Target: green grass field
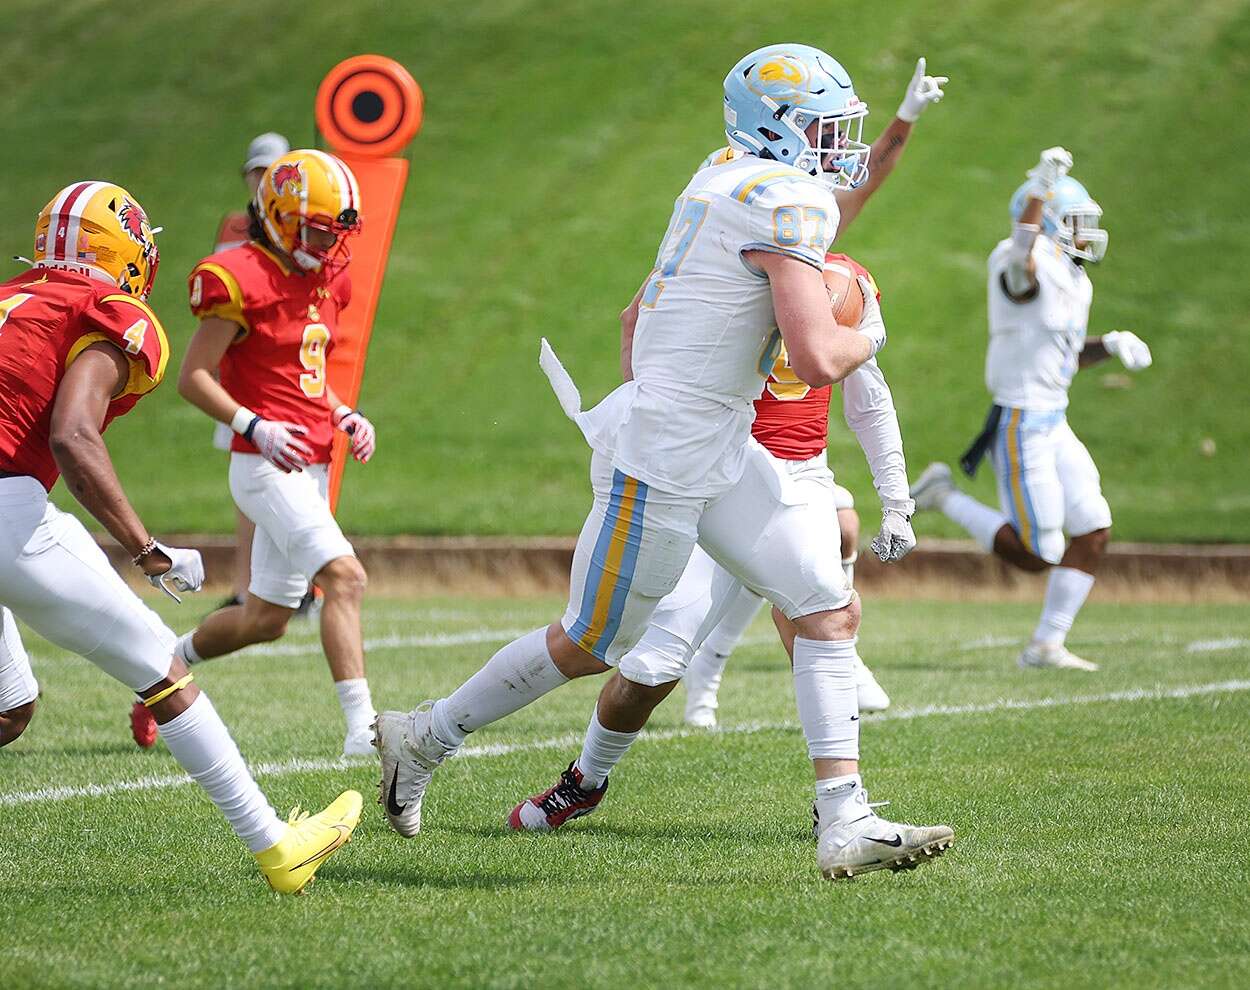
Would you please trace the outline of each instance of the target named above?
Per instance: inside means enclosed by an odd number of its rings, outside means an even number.
[[[681,732],[678,698],[656,712],[654,731],[618,769],[600,812],[551,836],[514,836],[502,824],[514,801],[547,785],[573,755],[598,683],[578,682],[474,738],[466,753],[438,772],[427,800],[424,832],[408,843],[388,831],[373,801],[376,770],[367,762],[335,766],[340,718],[311,627],[297,627],[278,648],[197,668],[277,807],[321,804],[349,785],[367,794],[366,814],[353,842],[326,865],[308,896],[288,900],[269,894],[209,803],[192,786],[175,786],[177,768],[163,747],[140,754],[127,737],[127,693],[86,664],[30,639],[45,697],[27,736],[0,753],[0,902],[5,906],[0,968],[5,988],[147,986],[205,987],[842,986],[905,987],[1242,987],[1250,980],[1245,752],[1250,745],[1250,615],[1243,607],[1088,606],[1071,644],[1105,665],[1097,675],[1022,673],[1013,666],[1015,644],[1035,619],[1035,606],[868,601],[861,650],[893,697],[893,709],[863,721],[864,766],[872,795],[903,820],[949,821],[959,838],[947,857],[913,874],[873,875],[834,885],[819,879],[809,827],[810,776],[782,655],[762,621],[729,666],[719,734]],[[556,600],[410,601],[371,601],[366,614],[374,697],[383,706],[406,706],[451,689],[512,632],[534,627],[556,613]],[[157,604],[179,630],[195,615]]]
[[[1098,273],[1093,329],[1133,328],[1153,345],[1156,366],[1128,382],[1096,369],[1076,384],[1071,419],[1099,462],[1122,538],[1250,540],[1245,373],[1250,286],[1244,276],[1244,190],[1250,135],[1238,113],[1250,89],[1250,5],[1244,0],[1113,0],[1033,6],[978,0],[940,7],[918,0],[846,8],[805,0],[774,10],[741,0],[562,2],[471,0],[450,5],[318,0],[230,0],[212,5],[176,0],[134,8],[115,2],[8,0],[0,115],[7,193],[0,207],[4,252],[28,253],[34,214],[58,186],[90,174],[126,183],[165,229],[156,302],[180,353],[192,329],[182,278],[209,246],[220,213],[243,202],[237,166],[252,134],[277,127],[301,144],[311,140],[313,90],[325,71],[346,55],[377,50],[407,63],[427,93],[426,125],[412,149],[413,172],[384,290],[362,402],[380,427],[380,454],[366,470],[350,470],[341,516],[352,533],[574,533],[584,515],[586,454],[535,366],[539,335],[549,335],[591,399],[616,384],[616,315],[648,270],[675,196],[705,153],[721,143],[720,79],[742,53],[791,37],[825,46],[844,62],[871,108],[871,135],[889,120],[918,54],[951,80],[946,101],[925,116],[898,172],[842,243],[878,274],[892,335],[882,363],[893,381],[913,467],[956,456],[983,419],[984,257],[1007,229],[1006,201],[1041,148],[1060,142],[1074,150],[1078,173],[1103,204],[1112,247]],[[140,509],[156,532],[230,528],[224,459],[209,449],[210,425],[168,386],[115,427],[109,438]],[[852,440],[835,429],[833,464],[867,503],[869,476]],[[1204,437],[1216,441],[1213,457],[1199,453]]]

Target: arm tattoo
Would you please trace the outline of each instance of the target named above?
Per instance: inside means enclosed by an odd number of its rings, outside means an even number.
[[[886,146],[882,151],[877,160],[879,165],[884,165],[901,147],[903,143],[903,139],[897,135],[892,135],[889,140]]]

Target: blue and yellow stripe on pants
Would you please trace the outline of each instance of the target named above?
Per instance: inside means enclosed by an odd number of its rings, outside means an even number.
[[[1040,534],[1033,502],[1028,489],[1022,448],[1021,423],[1024,414],[1020,408],[1005,410],[1007,414],[1000,425],[999,436],[1001,462],[1007,474],[1004,480],[1013,523],[1022,541],[1034,554],[1041,556]]]
[[[577,619],[567,632],[570,639],[602,661],[618,631],[637,562],[642,537],[648,485],[614,469],[612,487],[608,505],[585,580],[581,606]]]

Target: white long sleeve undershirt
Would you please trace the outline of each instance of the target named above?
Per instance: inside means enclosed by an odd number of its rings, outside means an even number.
[[[842,385],[844,418],[866,456],[873,478],[875,489],[882,500],[900,501],[910,499],[903,443],[897,415],[890,388],[875,358],[871,358],[843,380]]]

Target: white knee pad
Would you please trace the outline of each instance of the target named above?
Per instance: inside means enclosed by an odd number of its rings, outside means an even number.
[[[1076,537],[1111,527],[1112,517],[1109,505],[1105,497],[1099,491],[1097,494],[1087,495],[1077,503],[1068,507],[1065,527],[1070,536]]]
[[[618,669],[627,680],[648,687],[654,687],[682,679],[694,654],[694,649],[686,640],[668,630],[652,625],[634,647],[619,660]]]
[[[1057,564],[1062,558],[1066,548],[1066,540],[1062,529],[1047,529],[1037,532],[1037,545],[1038,555],[1048,563]]]

